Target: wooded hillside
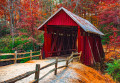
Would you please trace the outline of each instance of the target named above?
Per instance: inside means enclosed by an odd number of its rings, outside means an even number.
[[[102,44],[105,45],[106,45],[107,49],[111,48],[115,50],[114,51],[120,46],[120,0],[0,0],[0,53],[14,53],[15,51],[22,52],[29,52],[30,50],[35,51],[40,50],[41,46],[42,47],[44,40],[43,32],[37,29],[46,19],[56,12],[58,8],[63,7],[74,13],[79,16],[86,19],[92,23],[94,25],[101,31],[106,35],[102,37]],[[118,60],[115,64],[117,64],[118,65],[113,68],[117,68],[116,71],[120,70],[119,67],[119,62],[118,58],[115,60],[111,60],[113,61],[113,63],[117,60]],[[7,56],[0,56],[0,59],[6,59],[9,57]],[[118,81],[120,74],[118,71],[118,77],[112,77],[116,80],[117,79]],[[28,59],[24,59],[19,62],[26,62],[27,60]],[[113,64],[110,64],[108,65],[111,69],[111,65],[115,65]]]

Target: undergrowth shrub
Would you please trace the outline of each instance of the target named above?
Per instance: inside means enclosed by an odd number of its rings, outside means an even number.
[[[38,35],[39,42],[44,43],[44,35],[42,34],[40,35]]]
[[[116,80],[120,82],[120,59],[116,60],[117,59],[112,59],[114,60],[106,64],[108,66],[106,72],[107,70],[108,74],[109,74],[114,78],[112,79]]]
[[[1,24],[0,22],[0,37],[4,37],[5,35],[10,34],[10,28],[8,28],[5,24]]]
[[[25,58],[27,59],[22,59],[21,58],[20,63],[24,63],[30,60],[29,58]]]
[[[5,36],[4,38],[0,38],[0,53],[15,53],[13,52],[18,51],[18,53],[25,52],[30,52],[30,50],[35,51],[33,50],[40,50],[40,45],[38,45],[35,41],[33,45],[33,41],[32,40],[27,37],[29,36],[22,35],[21,36],[17,36],[15,37],[14,46],[12,46],[12,37],[10,36]],[[12,56],[0,56],[0,59],[5,59],[14,58],[14,56],[10,55]],[[29,60],[30,59],[22,59],[17,62],[23,63]],[[20,58],[29,56],[31,55],[28,55],[24,54],[26,55],[19,55],[18,59],[20,56]],[[35,57],[36,59],[38,58],[36,57]],[[34,48],[35,46],[35,49]]]

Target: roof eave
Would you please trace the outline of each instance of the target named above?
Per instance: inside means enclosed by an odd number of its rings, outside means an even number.
[[[57,11],[52,15],[43,23],[41,24],[43,25],[41,25],[36,29],[40,30],[43,26],[44,25],[55,15],[62,9],[62,6],[59,10],[58,8],[58,11]]]

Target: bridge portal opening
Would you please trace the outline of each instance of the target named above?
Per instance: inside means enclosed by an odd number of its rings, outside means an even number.
[[[77,51],[77,26],[59,26],[49,25],[51,26],[46,26],[48,27],[47,31],[47,35],[44,35],[48,38],[44,40],[47,42],[50,42],[46,44],[49,46],[45,49],[48,49],[49,50],[47,54],[49,55],[46,55],[50,57],[51,56],[58,56],[62,55],[71,54],[73,50],[74,51]]]

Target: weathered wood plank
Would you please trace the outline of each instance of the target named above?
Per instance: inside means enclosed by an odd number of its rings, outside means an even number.
[[[26,58],[30,58],[30,56],[27,57],[17,58],[17,60],[26,59]]]
[[[30,50],[31,54],[30,52],[30,60],[32,60],[32,50]]]
[[[26,77],[30,76],[30,75],[35,73],[35,69],[34,71],[30,71],[20,75],[6,81],[0,82],[3,83],[13,83]]]
[[[49,74],[54,71],[55,71],[55,68],[51,70],[50,71],[40,78],[38,79],[41,80],[42,79]]]
[[[42,61],[42,55],[40,56],[41,58]]]
[[[40,51],[33,51],[35,52],[31,52],[33,53],[42,52]]]
[[[68,67],[68,63],[69,59],[68,56],[66,62],[66,67]]]
[[[16,53],[0,53],[0,56],[9,55],[14,55]]]
[[[70,60],[73,56],[73,55],[72,53],[69,57]]]
[[[70,60],[69,58],[68,65],[71,61],[72,63],[73,58],[71,58]]]
[[[77,57],[73,57],[74,59],[79,58],[79,56],[75,56]]]
[[[13,58],[9,58],[11,59],[0,59],[0,61],[5,61],[16,60]]]
[[[77,55],[81,54],[81,52],[79,53],[73,53],[73,55]]]
[[[17,61],[17,51],[15,51],[14,58],[14,65]]]
[[[32,52],[26,52],[22,53],[16,53],[19,55],[26,54],[30,54]]]
[[[55,69],[55,75],[57,75],[57,67],[58,61],[58,57],[56,57]]]
[[[63,66],[61,66],[56,69],[59,69],[67,66],[65,65]]]
[[[41,70],[50,66],[54,65],[56,62],[53,62],[49,64],[40,68],[40,70]]]
[[[58,60],[58,62],[63,62],[67,60],[65,60]]]
[[[40,56],[42,55],[34,55],[31,57],[35,57]]]
[[[40,55],[39,59],[42,59],[41,48],[40,51],[40,53],[41,57]]]
[[[32,52],[25,52],[23,53],[16,53],[19,55],[25,54],[29,54]],[[41,51],[35,51],[33,52],[31,53],[36,53]]]
[[[36,68],[35,77],[36,82],[34,83],[38,83],[39,81],[39,76],[40,68],[40,64],[36,64]]]

